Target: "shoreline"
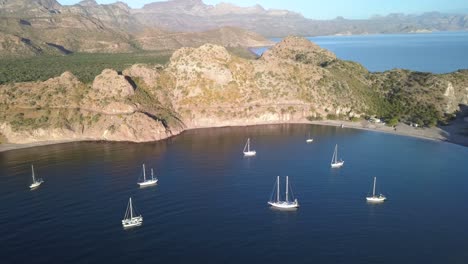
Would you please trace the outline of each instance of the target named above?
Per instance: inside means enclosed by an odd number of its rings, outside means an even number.
[[[450,140],[449,133],[438,127],[428,128],[415,128],[401,123],[396,126],[396,131],[394,128],[381,124],[370,123],[367,121],[361,121],[357,122],[333,120],[323,120],[319,121],[306,121],[284,122],[261,123],[249,125],[244,125],[244,127],[251,126],[290,124],[306,124],[338,127],[342,125],[347,128],[362,130],[373,132],[390,134],[434,141],[450,143],[462,146],[468,147],[468,137],[458,137],[458,140]],[[44,141],[22,144],[16,144],[8,143],[0,144],[0,152],[3,152],[28,148],[76,142],[130,142],[132,141],[109,141],[101,140],[79,139],[75,139],[71,140],[60,140]],[[181,131],[182,132],[189,130],[198,129],[229,127],[231,126],[208,126],[206,127],[198,127],[188,128]],[[161,141],[176,136],[181,133],[177,134],[160,140]],[[243,127],[241,126],[235,125],[234,127]],[[143,142],[132,142],[135,143],[145,143]]]

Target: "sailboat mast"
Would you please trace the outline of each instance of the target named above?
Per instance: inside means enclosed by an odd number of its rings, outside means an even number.
[[[280,200],[280,187],[279,176],[277,176],[277,202],[281,201]]]
[[[289,187],[288,176],[286,176],[286,202],[288,202],[289,201],[288,196],[288,191]]]
[[[154,175],[153,168],[151,168],[151,179],[154,180]]]
[[[247,145],[247,151],[250,152],[250,138],[248,138]]]
[[[130,207],[130,219],[134,218],[133,217],[133,212],[132,201],[131,196],[129,201]]]
[[[337,149],[337,145],[336,144],[334,151],[331,162],[331,164],[335,164],[336,162]]]
[[[145,164],[143,164],[143,171],[144,181],[146,181],[146,175],[145,168]]]
[[[376,177],[374,177],[373,191],[373,196],[375,196],[375,192],[376,182]]]
[[[33,165],[31,165],[32,170],[32,174],[33,184],[35,181],[35,177]]]
[[[337,148],[337,144],[335,147],[335,152],[334,159],[335,157],[334,162],[335,163],[337,163],[337,155],[338,157]]]

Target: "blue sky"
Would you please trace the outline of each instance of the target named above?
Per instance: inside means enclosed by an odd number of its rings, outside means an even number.
[[[432,11],[449,12],[464,11],[468,11],[468,0],[287,0],[289,1],[281,0],[203,0],[207,4],[216,4],[220,2],[227,2],[241,6],[250,6],[259,4],[266,8],[286,9],[298,12],[309,18],[318,19],[328,19],[340,16],[347,18],[367,18],[377,14],[384,15],[391,13],[397,13],[414,14]],[[139,8],[146,3],[155,2],[158,0],[119,0],[125,2],[134,8]],[[80,0],[57,0],[62,4],[76,4]],[[117,0],[97,0],[97,2],[103,4],[113,3]]]

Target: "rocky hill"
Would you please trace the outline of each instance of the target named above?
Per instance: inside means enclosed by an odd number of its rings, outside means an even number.
[[[167,65],[133,65],[120,73],[110,69],[105,70],[89,85],[81,82],[68,72],[44,82],[17,83],[0,86],[0,132],[7,141],[14,143],[24,143],[48,140],[104,140],[141,142],[161,139],[178,133],[188,128],[302,121],[326,118],[347,120],[375,114],[390,120],[396,118],[401,121],[410,121],[430,126],[439,121],[443,122],[458,110],[460,104],[468,104],[468,71],[439,75],[397,70],[380,73],[370,73],[359,64],[340,60],[332,53],[302,38],[288,37],[268,51],[260,59],[245,59],[232,54],[224,47],[208,43],[197,48],[181,48],[174,53]]]
[[[195,47],[208,42],[212,42],[225,46],[260,46],[271,45],[270,41],[257,34],[241,29],[229,27],[202,33],[187,34],[165,31],[142,24],[136,19],[127,5],[120,2],[107,5],[99,5],[93,0],[86,0],[72,6],[63,6],[54,0],[1,0],[0,5],[0,56],[29,56],[45,54],[68,54],[76,52],[99,53],[116,53],[140,51],[146,48],[153,50],[162,50],[175,49],[185,46]]]

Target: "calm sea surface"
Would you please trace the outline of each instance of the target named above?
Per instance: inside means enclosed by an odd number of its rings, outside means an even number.
[[[341,59],[359,62],[371,71],[383,71],[390,70],[394,68],[400,68],[426,72],[441,73],[445,73],[455,71],[459,69],[468,69],[468,32],[440,32],[428,34],[399,34],[377,35],[351,36],[336,36],[314,37],[308,38],[320,46],[333,52]],[[258,55],[264,52],[265,48],[253,49]],[[273,39],[275,42],[280,41],[280,39]]]
[[[272,125],[264,126],[192,130],[165,141],[145,144],[115,143],[74,143],[41,147],[0,153],[0,263],[383,263],[468,263],[468,148],[455,145],[344,128],[306,125]],[[297,211],[280,211],[269,208],[267,203],[277,175],[290,177],[294,193],[301,206]],[[130,195],[134,200],[135,206],[145,219],[142,227],[126,231],[120,225]],[[160,180],[158,186],[142,189],[137,187],[136,182],[141,173],[142,163],[155,168]],[[378,190],[388,196],[388,201],[378,205],[366,204],[365,197],[371,190],[373,176],[377,178]],[[332,170],[329,165],[335,144],[339,144],[339,154],[345,161],[344,168]],[[38,190],[29,191],[31,163],[35,165],[37,175],[46,181]],[[242,149],[249,136],[258,156],[244,159]],[[310,130],[315,140],[311,145],[304,142]]]

